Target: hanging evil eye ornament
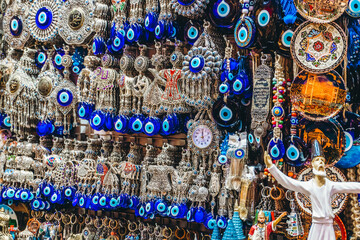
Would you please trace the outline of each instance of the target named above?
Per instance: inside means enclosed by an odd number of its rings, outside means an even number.
[[[18,1],[12,1],[11,5],[7,6],[2,22],[2,27],[4,35],[4,40],[8,43],[11,48],[22,49],[30,37],[30,33],[28,28],[28,24],[26,22],[26,12],[28,11],[29,5],[26,3],[20,3],[20,5]],[[6,1],[1,1],[4,2]]]
[[[44,121],[39,121],[36,127],[36,131],[37,133],[40,137],[43,136],[49,135],[53,133],[55,129],[55,127],[51,121],[46,120]]]
[[[198,22],[194,20],[190,20],[185,24],[184,31],[184,38],[189,44],[193,45],[202,33],[202,25]]]
[[[62,64],[62,58],[65,54],[64,50],[61,48],[57,49],[56,50],[56,51],[52,58],[53,64],[58,70],[60,70],[64,69],[64,66]]]
[[[46,51],[37,51],[35,57],[35,63],[38,68],[41,69],[44,65],[47,59],[47,55]]]
[[[258,35],[257,40],[257,45],[262,49],[274,49],[276,43],[277,37],[277,30],[276,32],[277,27],[276,22],[277,24],[277,19],[272,5],[272,1],[268,1],[265,5],[264,3],[263,6],[257,10],[255,16],[256,30]]]
[[[293,34],[294,34],[293,28],[295,28],[292,26],[289,27],[283,24],[279,24],[283,26],[278,29],[281,29],[277,43],[278,49],[279,54],[286,57],[290,57],[290,46]],[[296,28],[296,25],[295,27]]]
[[[254,22],[251,18],[246,16],[238,21],[235,27],[234,34],[234,38],[236,43],[238,47],[243,49],[246,48],[250,47],[253,43],[255,39],[256,27]]]
[[[150,32],[154,32],[157,25],[158,19],[158,13],[151,11],[150,12],[146,14],[144,22],[144,26],[146,30]]]
[[[107,44],[107,48],[111,53],[116,54],[121,54],[123,49],[125,45],[125,38],[123,34],[121,32],[117,31],[116,31],[115,35],[108,40]]]
[[[51,1],[45,0],[34,0],[30,6],[27,22],[30,32],[34,39],[41,42],[45,42],[53,40],[57,36],[59,24],[59,17],[60,1],[58,0]]]
[[[99,131],[103,129],[105,122],[105,115],[102,111],[98,110],[96,110],[91,114],[90,121],[90,126],[95,130]]]
[[[115,117],[114,122],[114,130],[117,132],[123,133],[127,133],[129,130],[128,126],[129,120],[129,118],[128,117],[124,115],[120,115],[120,116]]]
[[[143,131],[146,135],[151,136],[158,134],[160,130],[161,126],[161,120],[157,117],[147,117],[144,122]]]
[[[225,28],[232,28],[238,20],[240,16],[241,10],[240,12],[241,5],[240,7],[240,2],[236,0],[217,0],[216,2],[210,4],[212,5],[208,8],[209,10],[209,16],[211,21],[215,26]]]
[[[9,115],[8,117],[8,115],[4,113],[2,117],[1,127],[7,129],[9,129],[11,126],[11,119]]]
[[[224,164],[228,163],[228,159],[227,155],[228,147],[229,137],[229,133],[227,133],[220,146],[220,149],[221,151],[218,157],[218,161],[221,165],[225,165]]]
[[[87,120],[89,120],[91,115],[94,110],[94,105],[86,102],[80,102],[78,106],[77,112],[79,117],[79,118]]]
[[[129,125],[132,132],[137,133],[138,133],[142,132],[143,128],[143,125],[145,118],[142,114],[136,114],[132,116],[129,121]]]
[[[286,138],[284,143],[286,151],[284,156],[285,162],[291,166],[298,167],[303,165],[306,161],[308,157],[309,153],[306,144],[302,139],[297,136],[290,136]]]
[[[100,36],[95,36],[92,45],[92,50],[95,56],[96,55],[100,55],[105,53],[106,48],[106,44],[104,38]]]
[[[158,21],[155,28],[154,32],[155,36],[155,38],[161,40],[159,39],[163,39],[166,38],[167,34],[167,26],[168,24],[166,20],[162,19]]]
[[[86,49],[78,47],[76,47],[75,50],[74,54],[72,56],[73,65],[72,68],[73,74],[74,72],[77,76],[79,74],[84,67],[83,62],[84,64],[84,56],[88,55]]]
[[[136,23],[132,23],[126,33],[126,39],[129,44],[130,42],[130,44],[138,41],[141,40],[143,33],[143,28],[140,24]]]
[[[239,67],[238,72],[231,85],[231,93],[237,95],[243,94],[246,91],[250,89],[250,84],[248,75],[246,71],[246,65],[245,67],[246,61],[246,57],[244,56],[240,56],[239,64],[238,65]]]
[[[348,8],[346,9],[346,13],[351,17],[355,18],[359,18],[360,16],[360,0],[350,0],[348,4]]]
[[[273,160],[279,160],[283,158],[285,154],[285,147],[283,141],[280,139],[272,138],[269,143],[267,149],[268,152],[270,156]]]
[[[228,99],[224,100],[220,97],[214,104],[212,110],[212,115],[216,123],[220,126],[224,128],[231,128],[238,124],[239,124],[240,118],[240,109],[238,105],[235,101]]]
[[[171,2],[170,3],[173,9],[176,14],[181,15],[185,17],[194,19],[202,17],[205,12],[207,6],[209,2],[208,0],[171,0]]]
[[[170,135],[176,133],[179,127],[179,119],[177,114],[170,114],[166,116],[165,116],[161,124],[161,134],[164,135]]]
[[[167,24],[167,28],[166,32],[167,36],[166,34],[167,39],[174,40],[178,38],[179,28],[179,26],[177,22],[175,21],[169,21]]]

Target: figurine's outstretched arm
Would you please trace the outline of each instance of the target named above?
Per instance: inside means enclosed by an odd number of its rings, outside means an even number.
[[[269,171],[276,180],[284,187],[295,192],[299,192],[308,195],[310,195],[310,186],[308,182],[299,181],[294,179],[287,176],[283,173],[273,164],[270,156],[269,156],[266,151],[264,155],[264,160],[267,166]]]
[[[331,182],[333,186],[331,193],[333,194],[340,193],[360,193],[360,182]]]

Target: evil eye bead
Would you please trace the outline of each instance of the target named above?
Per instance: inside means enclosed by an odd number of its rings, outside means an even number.
[[[16,191],[12,188],[9,188],[6,193],[7,197],[10,199],[14,198],[15,192]]]
[[[40,208],[42,204],[41,200],[37,199],[34,199],[31,204],[32,209],[39,209]]]
[[[57,101],[61,106],[66,107],[70,105],[72,103],[73,99],[73,94],[70,90],[66,89],[63,89],[59,91],[57,95]]]
[[[94,38],[92,46],[92,50],[95,55],[103,54],[105,53],[106,45],[104,39],[100,37],[95,37],[97,38]]]
[[[306,161],[309,154],[308,151],[306,147],[306,143],[299,137],[295,136],[290,136],[286,138],[284,142],[286,151],[284,157],[285,162],[289,165],[292,166],[298,167],[303,165]]]
[[[103,129],[105,122],[105,115],[100,111],[94,111],[91,116],[90,123],[90,125],[93,129],[98,130],[99,130]]]
[[[199,223],[203,223],[205,220],[206,216],[206,212],[204,208],[202,207],[198,207],[198,208],[194,215],[195,222]]]
[[[42,7],[37,11],[35,21],[38,28],[43,29],[43,30],[48,28],[52,22],[53,18],[53,14],[51,10],[46,7]]]
[[[35,64],[36,64],[38,68],[42,68],[42,67],[45,63],[47,59],[47,54],[44,52],[40,51],[36,53],[35,58]]]
[[[240,159],[242,159],[244,157],[245,153],[243,149],[236,149],[234,153],[235,158]]]
[[[157,24],[158,19],[158,15],[157,14],[153,12],[149,12],[146,16],[144,22],[145,29],[149,31],[150,32],[154,32]]]
[[[268,149],[267,149],[270,156],[273,160],[280,160],[285,154],[285,147],[281,139],[271,139],[271,140],[268,145]]]
[[[284,109],[280,106],[275,106],[274,108],[273,106],[272,113],[275,117],[282,117],[284,113]]]
[[[204,56],[199,55],[198,56],[194,56],[190,61],[190,63],[189,68],[191,72],[196,73],[200,72],[204,67],[205,63],[205,61],[203,57]]]
[[[117,53],[121,53],[122,50],[125,44],[125,39],[123,35],[119,32],[117,32],[117,33],[113,39],[110,39],[110,45],[109,43],[108,48],[110,52],[115,54]]]
[[[105,207],[107,203],[107,199],[105,195],[101,197],[100,196],[99,203],[99,204],[101,207]]]
[[[146,212],[145,213],[145,209],[144,206],[140,205],[142,206],[139,208],[139,214],[142,218],[144,216]]]
[[[344,130],[346,143],[345,150],[346,153],[348,151],[352,148],[354,140],[352,135],[349,132],[345,131]]]
[[[12,17],[12,18],[10,22],[10,31],[13,36],[17,36],[21,35],[22,31],[22,21],[16,16]]]
[[[269,14],[268,10],[264,9],[260,11],[257,18],[258,25],[261,27],[265,27],[269,24],[270,20],[270,12]]]
[[[229,107],[225,106],[222,106],[224,107],[220,109],[220,117],[223,121],[227,121],[231,120],[232,116],[233,116],[233,112],[232,111]]]
[[[357,18],[359,18],[360,16],[360,1],[358,0],[350,0],[348,4],[348,8],[346,10],[347,14],[352,17]]]
[[[22,191],[20,194],[20,199],[23,201],[27,201],[29,198],[29,192],[25,190],[26,191]]]
[[[144,120],[142,115],[133,115],[135,116],[131,117],[130,121],[130,125],[131,129],[134,133],[140,133],[142,131],[143,127],[143,120]]]
[[[178,205],[174,205],[171,209],[171,216],[175,218],[177,218],[180,213],[180,209]]]
[[[154,31],[156,39],[163,39],[166,35],[166,22],[163,20],[160,21],[159,20],[156,26]]]
[[[157,203],[156,209],[159,213],[163,213],[167,210],[167,206],[162,202],[158,204]]]
[[[115,208],[117,207],[118,203],[117,199],[113,197],[112,197],[109,202],[110,207]]]
[[[217,220],[216,221],[217,226],[222,229],[225,229],[227,225],[227,222],[225,217],[223,216],[218,216]]]
[[[286,30],[281,36],[281,42],[284,47],[289,48],[291,43],[291,39],[292,39],[294,33],[293,31],[289,29],[290,30]]]
[[[52,186],[50,185],[46,186],[43,190],[43,192],[44,196],[50,196],[53,192]]]
[[[222,154],[223,155],[219,155],[218,160],[218,162],[222,165],[226,164],[228,161],[228,160],[227,156]]]
[[[250,144],[254,143],[254,136],[250,133],[248,136],[248,140]]]
[[[2,125],[2,127],[6,128],[10,128],[11,126],[10,116],[5,116],[7,117],[3,118]]]
[[[64,192],[65,197],[69,198],[70,197],[72,196],[73,192],[71,188],[66,188]]]
[[[238,38],[239,42],[244,43],[247,39],[248,35],[248,31],[244,26],[242,27],[241,27],[237,35],[237,40]]]
[[[239,48],[247,48],[251,46],[254,41],[255,37],[255,27],[254,23],[252,19],[248,17],[245,17],[244,20],[239,20],[235,28],[234,33],[234,37],[235,41]]]
[[[230,92],[230,88],[229,83],[225,82],[227,83],[224,83],[220,84],[219,88],[219,92],[222,94],[226,94],[226,93]]]
[[[53,203],[57,203],[58,199],[58,197],[57,193],[53,193],[51,197],[50,198],[50,202]]]
[[[86,200],[85,202],[85,197],[83,196],[81,196],[78,202],[79,207],[84,208],[85,206]]]
[[[124,116],[119,116],[115,118],[114,123],[114,129],[116,132],[125,133],[127,132],[128,118]]]
[[[78,112],[77,110],[79,118],[83,119],[87,119],[88,117],[88,110],[85,104],[84,103],[80,103],[78,107]]]
[[[237,79],[233,82],[232,87],[233,92],[232,90],[232,92],[237,95],[238,95],[244,92],[245,88],[242,81],[239,79]]]
[[[199,37],[201,33],[201,26],[198,22],[192,21],[190,21],[186,23],[184,30],[184,37],[187,42],[192,45],[194,44]]]
[[[239,122],[239,108],[235,101],[233,101],[229,99],[225,103],[222,99],[218,99],[214,104],[212,111],[212,114],[214,119],[219,126],[224,127],[232,127]]]
[[[158,134],[160,130],[160,122],[161,120],[159,118],[149,117],[145,119],[144,123],[144,127],[143,131],[146,135],[151,136]]]
[[[91,202],[93,206],[94,205],[95,206],[99,204],[99,196],[98,195],[94,195],[92,198]]]
[[[286,157],[291,161],[295,161],[299,158],[300,154],[299,149],[297,149],[297,147],[293,144],[292,144],[287,148],[286,153]]]
[[[187,37],[192,40],[193,40],[193,41],[199,37],[199,31],[195,26],[191,26],[187,31]]]
[[[216,9],[216,13],[219,17],[224,18],[228,16],[230,12],[230,6],[226,1],[222,0],[217,6]]]

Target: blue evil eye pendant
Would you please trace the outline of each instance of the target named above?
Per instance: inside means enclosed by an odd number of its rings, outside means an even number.
[[[41,208],[42,204],[43,204],[41,199],[40,198],[36,198],[31,202],[30,206],[31,204],[31,209],[34,210],[39,210]]]
[[[174,129],[176,132],[176,120],[174,118],[175,115],[170,114],[170,115],[165,116],[161,124],[161,135],[170,135],[174,133]]]
[[[157,25],[158,19],[158,14],[154,12],[148,12],[146,16],[144,22],[144,26],[146,30],[150,32],[154,32]]]
[[[61,106],[66,107],[72,104],[73,98],[73,94],[71,90],[67,89],[61,89],[57,94],[57,101]]]
[[[186,217],[187,221],[190,222],[194,222],[194,218],[196,210],[196,208],[191,207],[188,211]]]
[[[78,106],[77,112],[79,117],[79,118],[87,120],[89,120],[94,107],[93,105],[85,102],[80,102]]]
[[[306,144],[300,137],[296,136],[288,136],[290,137],[286,138],[284,142],[286,151],[284,157],[285,162],[291,166],[298,167],[303,165],[306,161],[308,157],[309,153],[308,148],[307,150]]]
[[[112,210],[113,209],[117,208],[119,203],[115,195],[111,196],[110,197],[109,202],[109,206]]]
[[[216,220],[214,219],[212,214],[210,213],[208,213],[206,217],[206,219],[204,223],[206,228],[212,230],[217,226]]]
[[[133,24],[132,23],[127,31],[126,36],[127,41],[130,43],[130,44],[141,40],[143,29],[143,28],[140,24],[136,23]]]
[[[230,84],[228,82],[224,82],[222,83],[221,83],[219,87],[219,91],[221,94],[225,94],[230,93]]]
[[[165,201],[164,201],[161,199],[160,199],[156,201],[155,204],[155,208],[156,212],[160,213],[158,214],[163,214],[167,211],[168,207],[168,206]]]
[[[282,140],[278,138],[272,138],[269,143],[267,149],[268,152],[270,156],[273,160],[279,160],[283,158],[285,154],[285,148],[284,144]]]
[[[97,36],[99,37],[95,37],[93,41],[92,48],[93,53],[96,55],[104,54],[106,49],[106,45],[105,40],[101,37]]]
[[[10,116],[9,116],[6,114],[2,114],[2,116],[1,127],[4,128],[9,129],[11,126],[11,121]]]
[[[114,54],[118,54],[122,53],[122,51],[125,45],[125,38],[123,34],[118,31],[113,37],[108,40],[107,47],[110,52]]]
[[[30,191],[27,189],[25,189],[21,191],[20,194],[20,200],[24,202],[28,201],[30,198]]]
[[[53,194],[54,190],[54,189],[51,183],[49,183],[45,185],[42,190],[42,193],[45,197],[49,197]]]
[[[159,39],[164,39],[166,37],[167,33],[167,22],[164,20],[159,20],[157,24],[154,31],[155,37],[155,38],[161,40]]]
[[[108,199],[106,195],[105,194],[101,194],[99,198],[99,207],[103,209],[105,209],[108,203]]]
[[[206,219],[207,214],[205,209],[203,209],[205,208],[201,206],[199,207],[198,207],[194,215],[194,218],[195,222],[200,223],[204,223],[204,222]]]
[[[150,214],[154,212],[155,210],[155,203],[152,201],[148,201],[145,205],[145,210],[147,214]]]
[[[48,135],[52,133],[53,127],[52,123],[50,121],[46,120],[47,121],[39,121],[36,127],[36,131],[39,137],[40,135],[40,137]]]
[[[189,20],[185,25],[184,30],[184,38],[189,44],[193,45],[202,33],[202,25],[198,22],[193,20]]]
[[[35,22],[38,28],[43,29],[41,30],[47,29],[51,24],[53,19],[53,15],[52,10],[46,7],[43,7],[39,9],[36,14]]]
[[[208,8],[210,9],[209,14],[210,19],[213,24],[218,27],[227,28],[229,29],[233,27],[239,18],[241,13],[240,8],[241,10],[240,2],[235,0],[218,0],[212,4],[213,5]]]
[[[21,189],[16,189],[14,197],[14,200],[20,200],[20,195]]]
[[[62,64],[62,58],[65,54],[64,50],[62,49],[57,49],[54,55],[53,54],[52,62],[53,60],[53,65],[59,70],[65,69],[64,68],[64,66]]]
[[[227,227],[227,219],[223,216],[217,216],[216,223],[219,228],[224,229]]]
[[[114,125],[114,117],[112,113],[106,113],[105,116],[105,121],[104,130],[109,131],[111,131],[113,129]]]
[[[283,25],[284,26],[280,29],[283,29],[280,34],[278,38],[277,45],[278,49],[280,54],[284,56],[290,56],[290,47],[292,38],[294,33],[293,29]]]
[[[234,32],[234,38],[236,43],[238,47],[244,49],[250,47],[253,43],[255,39],[255,35],[256,29],[254,21],[249,17],[245,17],[242,21],[241,18],[236,25]]]
[[[176,219],[180,217],[179,216],[181,215],[181,208],[179,204],[176,204],[172,205],[170,212],[171,216],[171,217]]]
[[[16,190],[14,188],[10,187],[6,190],[6,195],[8,199],[14,199]]]
[[[178,35],[179,29],[178,23],[174,21],[170,21],[168,22],[166,27],[167,27],[166,33],[167,38],[171,40],[175,40],[176,39]]]
[[[143,127],[145,118],[142,114],[136,114],[130,118],[129,125],[131,129],[132,132],[137,133],[143,132],[142,131]]]
[[[348,8],[346,9],[346,13],[351,17],[355,18],[359,18],[360,16],[360,0],[350,0],[348,4]]]
[[[74,197],[75,193],[75,189],[72,187],[65,187],[63,190],[63,194],[65,198],[66,199],[70,200],[71,202]]]
[[[37,51],[37,53],[35,55],[35,63],[37,67],[41,69],[45,63],[47,59],[47,55],[45,51]]]
[[[225,128],[232,127],[237,124],[240,120],[240,116],[239,114],[240,110],[239,107],[235,101],[229,99],[225,102],[220,98],[214,103],[212,111],[212,115],[214,119],[218,125]]]
[[[11,20],[10,21],[10,32],[13,36],[17,37],[21,35],[23,28],[23,24],[21,20],[18,16],[13,16]]]
[[[115,117],[114,122],[114,130],[117,132],[123,133],[127,133],[129,129],[128,128],[129,119],[128,117],[124,115],[120,115],[120,116]]]
[[[91,114],[90,121],[90,126],[95,130],[99,131],[103,129],[104,128],[105,120],[105,115],[102,111],[98,110],[96,110]]]
[[[157,117],[147,117],[144,121],[143,131],[146,135],[151,136],[158,134],[160,130],[161,124],[161,120]]]

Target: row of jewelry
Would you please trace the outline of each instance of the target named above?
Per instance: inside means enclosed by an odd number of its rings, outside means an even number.
[[[79,240],[83,239],[92,240],[100,239],[105,240],[136,240],[134,239],[143,240],[154,240],[167,239],[171,240],[182,239],[198,239],[200,240],[211,239],[211,237],[201,232],[198,232],[177,227],[173,228],[156,224],[151,224],[140,221],[131,221],[127,219],[115,219],[107,217],[101,217],[86,215],[80,215],[72,213],[54,212],[55,213],[43,212],[32,212],[32,218],[28,220],[25,230],[17,233],[15,233],[17,239],[23,240],[34,239],[54,239]]]
[[[243,200],[239,206],[243,211],[241,218],[245,220],[252,215],[254,208],[250,210],[250,202],[245,200],[249,198],[255,198],[254,194],[247,194],[255,188],[256,173],[253,168],[244,167],[244,161],[234,161],[231,166],[231,171],[223,167],[217,162],[218,152],[212,152],[210,156],[194,154],[187,150],[165,143],[160,151],[151,145],[147,145],[143,150],[141,146],[131,143],[128,147],[124,144],[96,139],[81,141],[58,138],[42,138],[39,145],[34,137],[29,137],[28,141],[8,141],[1,155],[3,185],[1,185],[1,196],[4,201],[11,201],[30,202],[31,208],[35,210],[49,210],[66,203],[92,210],[128,208],[135,210],[135,215],[147,218],[153,218],[157,215],[180,219],[185,218],[190,222],[202,223],[211,230],[215,227],[225,228],[227,224],[227,217],[232,215],[233,208],[239,192],[242,185]]]

